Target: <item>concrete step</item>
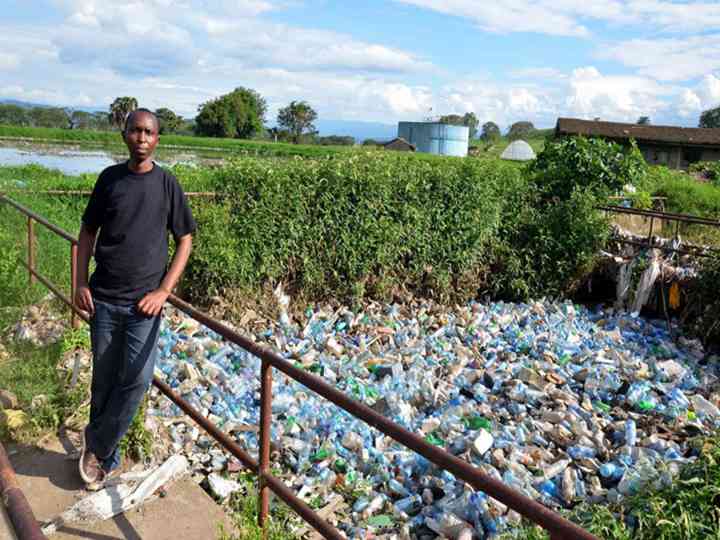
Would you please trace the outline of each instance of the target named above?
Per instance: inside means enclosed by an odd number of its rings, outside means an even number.
[[[51,540],[91,539],[96,540],[201,540],[217,538],[220,525],[227,531],[233,530],[230,519],[205,491],[188,478],[177,480],[167,488],[167,496],[150,501],[133,510],[102,522],[91,524],[69,524],[51,536]],[[77,460],[68,458],[77,451],[69,436],[48,437],[36,446],[7,445],[6,447],[20,486],[28,500],[37,519],[41,522],[54,518],[80,499],[88,495],[79,476]],[[5,538],[2,534],[2,521],[0,521],[0,538]]]

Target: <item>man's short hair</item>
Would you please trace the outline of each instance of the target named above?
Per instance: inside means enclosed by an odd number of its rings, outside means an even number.
[[[145,113],[151,115],[154,120],[155,125],[157,130],[159,131],[159,120],[156,114],[152,111],[146,108],[138,108],[128,113],[125,119],[125,123],[123,131],[124,133],[127,132],[128,127],[131,119],[135,114],[140,113]]]

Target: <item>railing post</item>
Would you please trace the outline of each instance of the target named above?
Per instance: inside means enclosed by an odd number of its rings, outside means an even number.
[[[269,473],[270,453],[270,445],[272,410],[272,365],[266,360],[262,358],[261,377],[260,443],[259,466],[259,509],[258,520],[259,526],[263,528],[263,537],[266,535],[265,529],[266,521],[269,511],[269,500],[270,490],[263,476],[264,474]]]
[[[71,290],[70,298],[72,303],[75,304],[76,281],[77,277],[77,263],[78,247],[76,243],[71,243],[70,258],[71,275],[70,278],[70,292]],[[75,311],[71,309],[71,325],[74,330],[80,327],[80,322]]]
[[[27,221],[27,247],[28,251],[27,260],[29,269],[28,273],[29,279],[29,285],[32,286],[36,281],[32,271],[35,271],[35,254],[34,223],[33,218],[28,216]]]

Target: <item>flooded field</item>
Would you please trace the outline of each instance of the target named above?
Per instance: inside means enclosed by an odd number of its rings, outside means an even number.
[[[76,145],[47,145],[30,143],[18,141],[7,141],[0,144],[0,166],[21,166],[31,164],[37,164],[47,168],[56,169],[68,175],[76,175],[86,173],[95,174],[101,172],[105,167],[127,160],[127,154],[122,147],[103,149],[89,149]],[[218,153],[211,154],[183,151],[159,149],[155,152],[157,162],[162,165],[171,166],[179,163],[214,164],[220,164],[224,158]]]

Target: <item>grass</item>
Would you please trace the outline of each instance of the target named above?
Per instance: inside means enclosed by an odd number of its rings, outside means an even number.
[[[173,148],[192,150],[203,149],[220,150],[226,153],[259,156],[289,157],[293,156],[314,157],[323,157],[346,153],[353,147],[341,146],[299,145],[263,141],[177,135],[161,135],[158,149]],[[72,130],[57,128],[41,128],[20,126],[0,125],[0,137],[15,139],[31,139],[37,142],[76,144],[88,146],[124,146],[119,131]]]
[[[660,487],[648,486],[636,495],[625,499],[622,503],[608,506],[598,505],[580,505],[567,514],[569,518],[600,538],[607,540],[703,540],[720,538],[720,434],[694,441],[694,447],[698,455],[697,460],[682,467],[679,477],[671,484]],[[536,526],[527,525],[520,530],[504,537],[540,540],[550,537]]]
[[[293,511],[272,494],[270,500],[270,516],[265,536],[258,524],[258,509],[257,478],[250,473],[240,473],[234,479],[242,485],[242,489],[231,496],[228,505],[232,513],[232,518],[238,534],[235,535],[228,531],[220,530],[219,540],[294,540],[299,538],[290,531],[290,524],[298,525],[301,521],[299,517],[295,515]]]
[[[0,439],[11,439],[28,442],[48,432],[56,430],[66,420],[80,411],[81,415],[89,412],[81,407],[88,394],[88,387],[80,384],[71,390],[68,385],[70,375],[64,376],[57,371],[57,365],[72,345],[72,341],[62,340],[46,346],[37,346],[27,342],[18,342],[11,340],[4,344],[9,354],[9,360],[0,363],[0,379],[3,388],[15,394],[19,400],[20,408],[28,413],[29,421],[16,431],[11,433],[0,426]],[[33,408],[31,404],[33,399],[41,395],[47,397],[40,405]]]

